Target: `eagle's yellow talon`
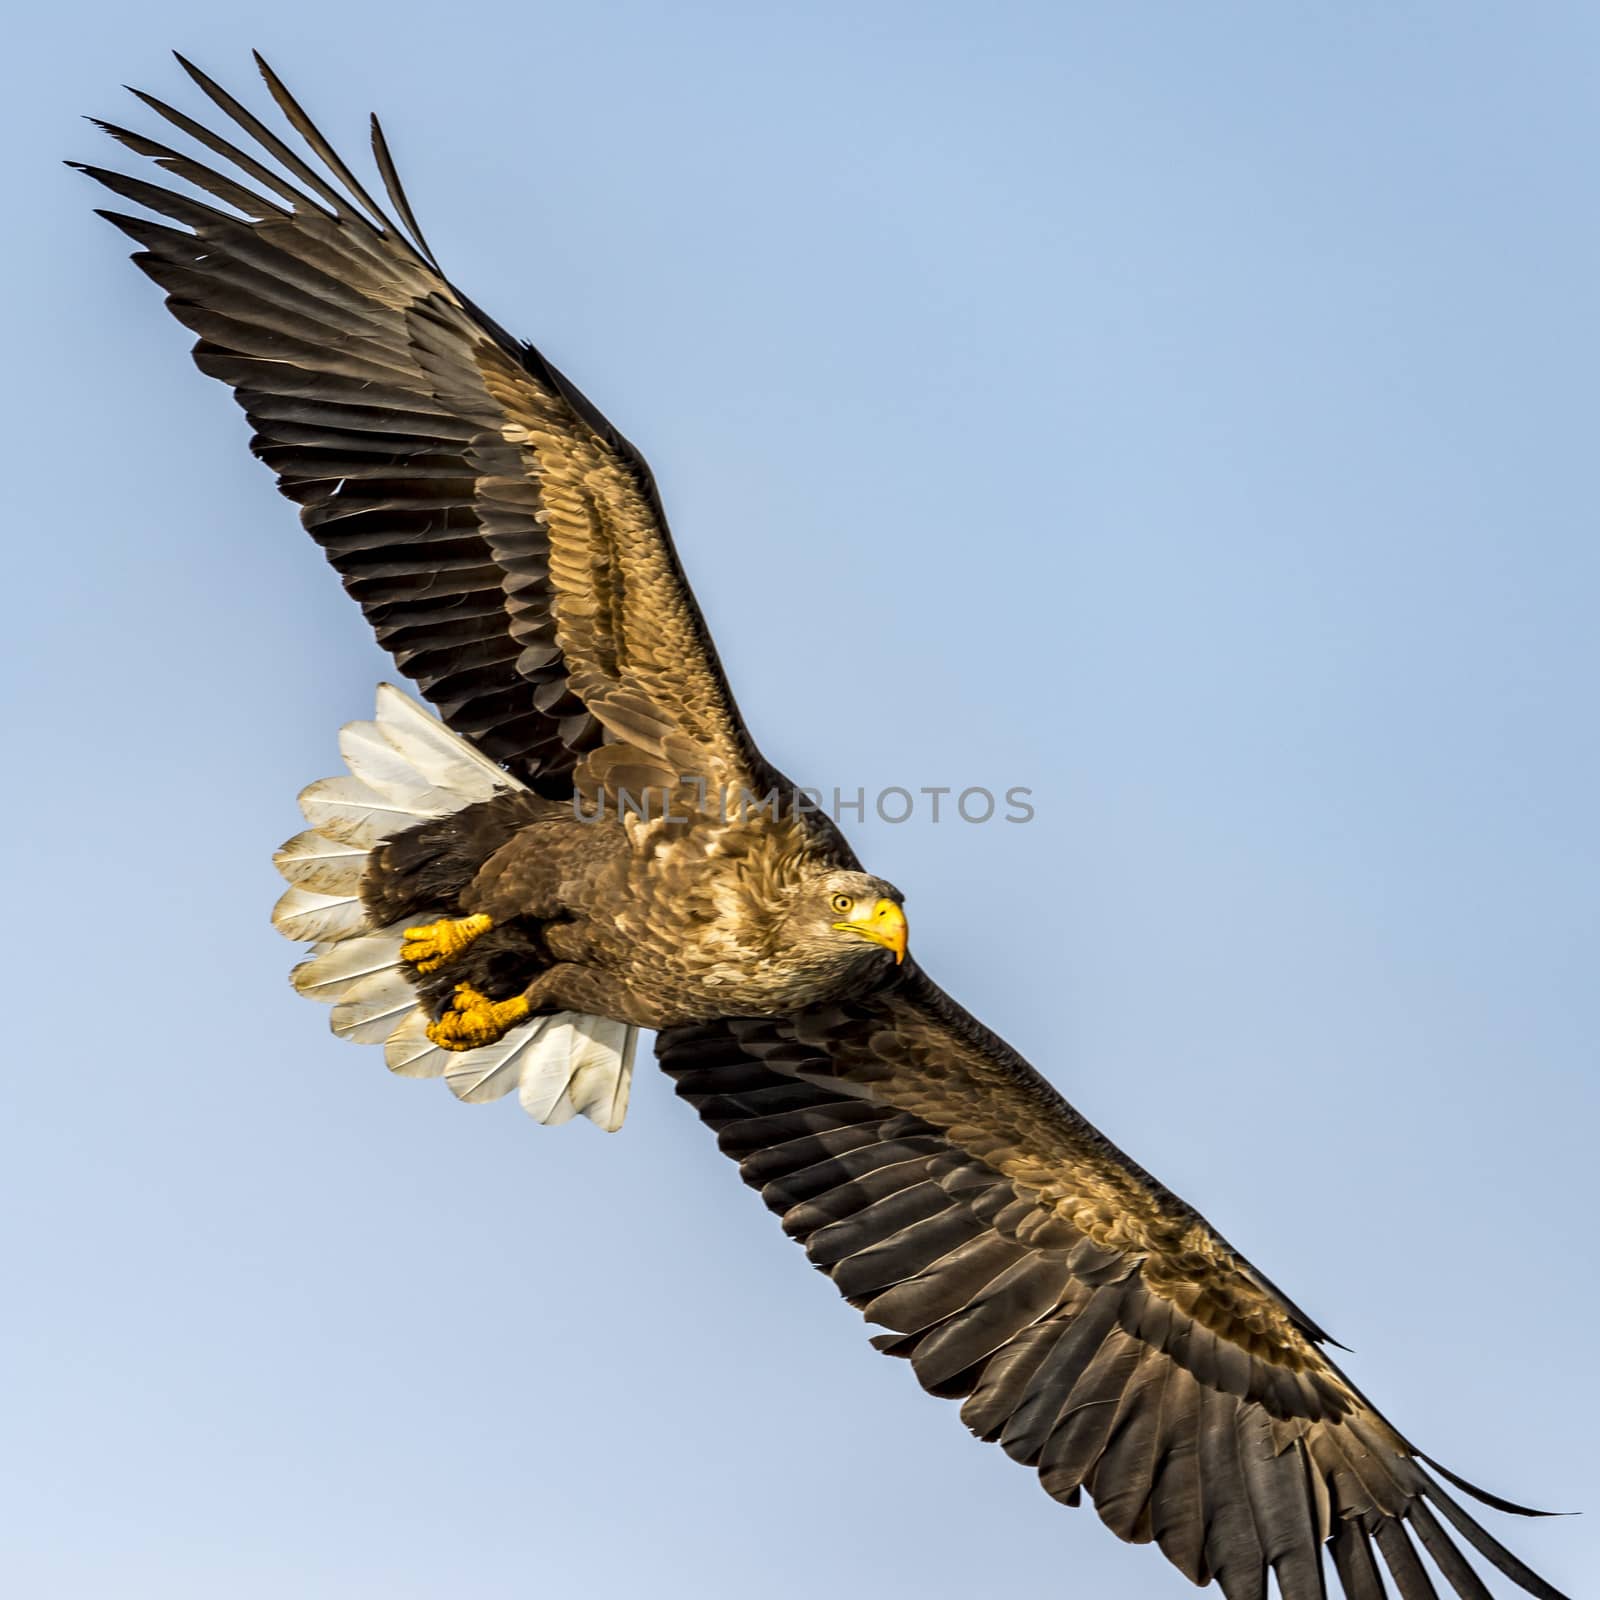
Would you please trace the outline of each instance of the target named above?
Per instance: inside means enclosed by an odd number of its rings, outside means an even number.
[[[436,1021],[429,1023],[425,1029],[428,1039],[441,1048],[454,1051],[466,1051],[496,1042],[530,1013],[530,1004],[525,995],[518,995],[504,1001],[494,1001],[468,984],[457,984],[450,1009]]]
[[[434,923],[406,928],[403,932],[402,958],[424,974],[434,972],[458,955],[492,926],[492,919],[487,914],[477,914],[460,919],[443,919]]]

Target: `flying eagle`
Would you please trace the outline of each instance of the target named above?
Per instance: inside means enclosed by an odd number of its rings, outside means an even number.
[[[659,1062],[792,1236],[932,1394],[959,1400],[965,1425],[1036,1471],[1047,1493],[1071,1506],[1084,1495],[1121,1539],[1155,1543],[1184,1575],[1236,1599],[1325,1597],[1328,1559],[1349,1597],[1433,1596],[1422,1554],[1463,1600],[1489,1595],[1463,1545],[1533,1596],[1561,1597],[1459,1506],[1440,1479],[1502,1511],[1524,1511],[1471,1486],[1418,1451],[1328,1357],[1326,1335],[1199,1215],[1087,1124],[1044,1077],[942,991],[909,955],[901,892],[863,869],[835,824],[793,797],[745,727],[673,545],[651,473],[639,454],[564,375],[485,315],[446,279],[415,220],[376,120],[371,142],[389,209],[377,202],[258,57],[291,136],[281,136],[188,62],[188,74],[233,127],[231,139],[145,93],[137,98],[214,157],[214,166],[109,123],[103,130],[207,198],[92,166],[82,169],[150,217],[107,211],[196,343],[198,367],[232,387],[254,430],[252,443],[393,658],[442,719],[386,686],[374,720],[342,731],[348,772],[301,795],[309,826],[276,857],[290,884],[274,919],[314,949],[293,975],[301,992],[332,1003],[335,1032],[382,1046],[396,1073],[440,1077],[470,1102],[514,1092],[539,1121],[623,1119],[636,1030],[654,1030]]]

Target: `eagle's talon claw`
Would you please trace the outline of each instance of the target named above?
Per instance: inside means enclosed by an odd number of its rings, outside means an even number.
[[[468,984],[463,983],[456,986],[450,1008],[437,1020],[426,1025],[426,1035],[438,1047],[453,1051],[466,1051],[495,1043],[529,1014],[530,1004],[525,994],[502,1001],[494,1001]]]
[[[431,924],[409,927],[403,930],[402,959],[424,974],[432,973],[456,957],[492,926],[492,919],[483,913],[459,919],[443,919]]]

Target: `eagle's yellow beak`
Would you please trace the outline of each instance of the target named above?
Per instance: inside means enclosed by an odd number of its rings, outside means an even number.
[[[849,919],[832,925],[835,930],[854,934],[889,949],[894,955],[897,965],[904,961],[908,945],[908,924],[899,906],[887,898],[881,898],[869,907],[863,905]]]

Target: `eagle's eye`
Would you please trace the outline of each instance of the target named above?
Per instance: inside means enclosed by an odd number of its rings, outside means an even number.
[[[834,893],[830,899],[831,908],[837,913],[842,914],[848,913],[855,905],[852,898],[842,893]]]

